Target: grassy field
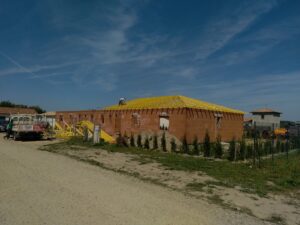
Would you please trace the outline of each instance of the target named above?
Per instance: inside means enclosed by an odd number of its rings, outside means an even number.
[[[102,144],[93,145],[91,142],[84,142],[80,139],[74,138],[67,141],[55,144],[47,145],[44,150],[57,150],[67,148],[74,150],[83,148],[104,149],[111,152],[119,152],[136,155],[136,159],[142,163],[157,162],[161,164],[170,170],[174,170],[195,171],[204,172],[210,176],[218,180],[217,185],[230,186],[230,187],[239,186],[244,192],[256,193],[262,196],[270,192],[287,192],[299,189],[300,185],[300,150],[290,152],[288,160],[285,155],[276,156],[273,164],[271,159],[266,159],[262,160],[260,168],[253,166],[251,162],[232,162],[225,160],[218,160],[173,153],[165,153],[158,151],[134,148],[118,147],[116,145]],[[197,190],[197,187],[202,188],[202,184],[193,183],[189,185]]]

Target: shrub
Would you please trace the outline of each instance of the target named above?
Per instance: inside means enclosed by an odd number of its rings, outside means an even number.
[[[176,152],[177,148],[177,146],[174,138],[172,138],[170,143],[171,145],[171,150],[172,152]]]
[[[199,155],[199,145],[197,136],[196,135],[193,141],[193,152],[195,155]]]
[[[210,139],[208,131],[206,131],[206,132],[203,145],[204,153],[204,157],[210,157],[211,148],[210,143]]]
[[[165,133],[163,133],[161,140],[161,147],[163,151],[167,151],[166,146],[166,140]]]
[[[140,134],[139,134],[137,138],[137,146],[140,148],[142,148],[142,138]]]
[[[185,135],[182,140],[182,152],[187,154],[188,152],[189,154],[189,149],[186,137]]]
[[[221,137],[219,134],[216,140],[215,147],[215,158],[221,158],[223,154],[223,150],[221,142]]]
[[[156,134],[155,134],[153,138],[153,149],[158,149],[158,138]]]
[[[144,148],[146,149],[150,149],[149,140],[148,136],[146,136],[144,144]]]
[[[126,140],[121,134],[117,137],[116,142],[117,146],[120,147],[128,147],[128,145]]]
[[[236,152],[235,153],[236,147],[236,143],[235,138],[233,138],[230,143],[229,149],[228,160],[231,161],[235,160],[235,156]]]
[[[130,141],[130,145],[131,147],[135,147],[135,141],[134,136],[131,132]]]

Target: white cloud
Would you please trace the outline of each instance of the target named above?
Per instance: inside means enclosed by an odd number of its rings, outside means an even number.
[[[246,5],[242,5],[241,7],[236,10],[227,12],[220,16],[215,19],[217,20],[208,24],[206,29],[204,29],[203,33],[203,37],[198,48],[198,52],[195,57],[199,60],[207,58],[217,51],[221,49],[231,40],[239,34],[244,31],[255,21],[263,14],[269,11],[277,5],[277,1],[248,1]]]

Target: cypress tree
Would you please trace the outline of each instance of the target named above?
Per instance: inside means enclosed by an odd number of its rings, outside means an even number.
[[[186,154],[189,153],[189,149],[186,137],[185,135],[182,140],[182,152]]]
[[[287,160],[288,159],[289,153],[290,145],[288,140],[286,140],[285,146],[286,156]]]
[[[250,145],[246,145],[246,150],[247,150],[246,154],[246,158],[249,159],[253,157],[253,147],[250,143]]]
[[[130,145],[131,147],[135,147],[135,143],[134,136],[131,132],[130,141]]]
[[[116,141],[117,146],[120,147],[128,147],[128,145],[127,141],[122,135],[121,133],[117,138]]]
[[[158,149],[158,138],[156,134],[155,134],[153,138],[153,149]]]
[[[123,139],[122,141],[123,138],[121,132],[118,137],[116,139],[116,143],[118,147],[122,147],[123,145]]]
[[[170,143],[171,145],[171,150],[172,152],[176,152],[177,148],[177,146],[174,138],[172,138]]]
[[[166,146],[166,140],[165,133],[163,133],[161,140],[161,147],[163,151],[167,151]]]
[[[235,158],[235,153],[236,145],[235,138],[233,138],[230,143],[229,150],[228,160],[231,161],[233,161]]]
[[[207,130],[205,135],[203,147],[204,149],[204,157],[210,157],[211,148],[210,143],[210,139],[208,131]]]
[[[215,158],[221,158],[223,154],[223,148],[221,142],[221,137],[219,134],[216,140],[215,147]]]
[[[144,148],[146,149],[150,149],[149,140],[148,136],[146,136],[144,144]]]
[[[139,134],[137,138],[137,146],[140,148],[142,148],[142,138],[140,134]]]
[[[258,166],[260,169],[261,167],[261,157],[263,150],[263,146],[260,140],[259,139],[257,151]]]
[[[276,152],[279,153],[281,149],[281,143],[279,139],[277,139],[276,144]]]
[[[193,151],[195,155],[199,155],[199,145],[197,136],[196,135],[193,141]]]
[[[281,152],[285,152],[285,143],[283,142],[281,142]]]
[[[245,160],[246,156],[246,145],[244,137],[243,137],[240,143],[240,152],[239,159],[241,160]]]

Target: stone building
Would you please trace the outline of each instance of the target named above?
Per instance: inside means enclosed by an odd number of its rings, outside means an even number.
[[[269,130],[280,128],[280,117],[282,113],[271,109],[266,108],[262,108],[262,109],[255,110],[251,112],[252,114],[252,121],[253,125],[256,124],[257,129],[262,129],[267,131],[271,131]]]
[[[129,101],[121,100],[118,104],[98,110],[76,111],[62,111],[56,113],[56,119],[63,127],[65,123],[75,125],[78,121],[88,120],[96,124],[100,124],[102,129],[109,134],[113,136],[120,134],[124,135],[137,134],[145,132],[154,133],[167,132],[180,140],[185,136],[190,144],[196,136],[200,141],[204,139],[204,134],[208,131],[213,141],[220,134],[223,141],[229,141],[234,137],[240,139],[243,133],[243,120],[244,112],[232,109],[222,106],[183,96],[160,96],[162,97],[140,98]]]

